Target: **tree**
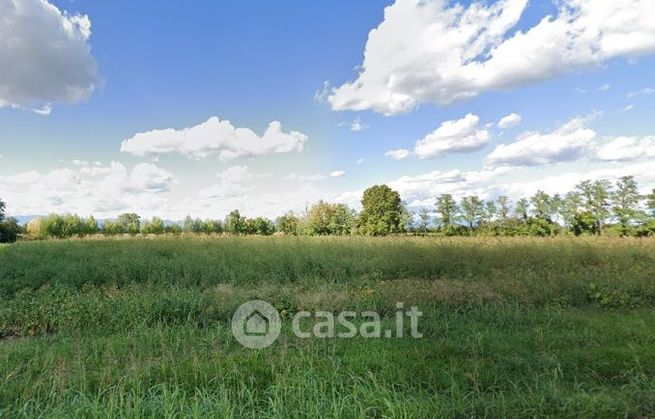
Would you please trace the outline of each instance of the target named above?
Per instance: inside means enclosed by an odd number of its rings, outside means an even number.
[[[566,226],[573,230],[576,215],[578,214],[581,203],[581,199],[579,193],[575,192],[568,192],[565,196],[561,203],[559,207],[559,212]]]
[[[228,215],[225,220],[224,225],[225,231],[229,233],[235,234],[239,234],[244,232],[245,222],[245,218],[241,216],[239,210],[232,210]]]
[[[244,225],[243,232],[247,234],[272,235],[275,231],[275,228],[273,222],[265,218],[261,217],[258,217],[253,219],[245,219]]]
[[[399,223],[400,231],[407,232],[412,231],[414,227],[414,220],[415,214],[410,210],[409,210],[405,204],[401,202],[400,225]]]
[[[346,235],[352,232],[354,225],[354,212],[348,208],[345,204],[332,204],[321,200],[313,205],[308,211],[306,222],[307,233],[311,235]]]
[[[528,218],[529,202],[527,198],[520,198],[516,203],[515,210],[516,217],[525,222],[527,222]]]
[[[161,218],[157,217],[153,217],[150,221],[147,221],[141,224],[141,233],[146,234],[163,234],[165,231],[165,227],[163,222]]]
[[[602,235],[603,227],[605,221],[609,215],[609,203],[611,183],[606,180],[597,180],[593,182],[589,180],[585,180],[576,185],[576,189],[580,192],[583,206],[587,212],[591,213],[595,220],[597,234]]]
[[[572,223],[572,229],[575,235],[578,236],[582,234],[597,234],[597,221],[594,215],[589,211],[584,211],[575,214]]]
[[[530,199],[533,209],[534,216],[546,220],[550,220],[552,215],[551,213],[552,207],[552,201],[550,196],[546,193],[544,191],[538,190]]]
[[[653,189],[651,195],[650,193],[647,197],[647,205],[648,207],[651,211],[651,216],[654,217],[655,217],[655,189]]]
[[[6,204],[0,198],[0,243],[10,243],[16,241],[20,228],[18,224],[16,219],[11,217],[6,218],[5,212],[6,208]]]
[[[5,218],[3,213],[0,222],[0,243],[11,243],[16,241],[18,237],[20,231],[20,227],[16,219],[12,217]]]
[[[93,216],[89,216],[89,217],[86,221],[85,226],[86,234],[90,234],[90,235],[98,233],[99,229],[98,224],[96,220]]]
[[[182,228],[183,232],[188,233],[201,233],[205,231],[205,223],[201,219],[197,218],[194,219],[189,216],[186,216],[183,222]]]
[[[368,235],[384,235],[392,233],[398,233],[401,229],[401,212],[402,212],[400,195],[395,191],[385,185],[376,185],[365,190],[362,199],[362,210],[359,222],[359,228],[362,233]]]
[[[485,203],[484,213],[484,217],[483,218],[485,222],[489,223],[493,221],[493,220],[496,216],[498,212],[498,210],[495,204],[495,202],[490,200]]]
[[[116,223],[120,226],[124,233],[128,233],[134,235],[140,232],[140,218],[137,214],[133,213],[124,213],[120,215],[116,221]]]
[[[498,214],[503,223],[505,223],[509,217],[509,214],[511,210],[511,203],[508,197],[502,195],[497,198],[498,208]]]
[[[202,224],[202,231],[206,233],[206,234],[217,233],[222,233],[223,231],[223,223],[219,220],[206,219]]]
[[[635,218],[638,212],[637,207],[641,199],[636,182],[633,176],[623,176],[616,182],[616,190],[612,195],[614,205],[612,209],[619,223],[621,236],[627,234],[630,224]]]
[[[443,228],[450,230],[457,220],[457,215],[459,211],[459,207],[454,199],[451,194],[441,194],[437,199],[435,204],[439,215],[440,222]]]
[[[281,232],[288,235],[295,235],[299,234],[300,230],[301,224],[300,218],[295,215],[291,210],[285,214],[281,216],[276,219],[276,229]]]
[[[428,228],[430,223],[430,213],[428,209],[426,208],[421,208],[419,211],[418,215],[419,221],[418,226],[418,230],[425,234],[428,232]]]
[[[467,222],[469,229],[472,229],[480,223],[482,218],[484,215],[484,201],[475,195],[463,197],[461,201],[462,215],[463,219]]]

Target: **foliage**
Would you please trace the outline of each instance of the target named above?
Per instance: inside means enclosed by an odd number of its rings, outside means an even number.
[[[275,223],[276,225],[276,230],[285,234],[290,235],[298,235],[301,231],[301,221],[299,217],[295,215],[291,210],[285,214],[277,218]]]
[[[27,224],[26,229],[27,233],[32,236],[38,238],[60,238],[81,237],[97,233],[99,230],[97,223],[94,217],[84,218],[74,214],[66,214],[62,215],[56,214],[50,214],[50,215],[32,220]]]
[[[401,217],[402,211],[400,195],[395,191],[385,185],[375,185],[365,190],[362,199],[362,211],[360,215],[358,229],[362,234],[376,236],[401,232]]]
[[[319,201],[310,207],[307,212],[305,223],[305,232],[310,235],[347,235],[352,233],[355,225],[355,216],[354,211],[350,210],[345,204],[333,204],[323,201]]]

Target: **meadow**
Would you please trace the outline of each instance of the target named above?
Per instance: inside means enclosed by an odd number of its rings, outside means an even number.
[[[587,237],[532,238],[330,237],[184,236],[25,241],[0,247],[0,417],[444,417],[652,417],[655,413],[655,239]],[[299,310],[352,311],[372,310],[381,313],[383,324],[392,325],[396,302],[417,306],[423,313],[418,326],[423,338],[300,339],[291,332],[290,317]],[[282,336],[271,347],[259,350],[244,349],[233,337],[230,327],[231,315],[242,302],[260,298],[273,304],[283,317]]]

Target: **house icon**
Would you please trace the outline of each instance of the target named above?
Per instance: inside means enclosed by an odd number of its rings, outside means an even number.
[[[279,336],[281,329],[281,322],[278,311],[270,304],[262,300],[251,300],[238,307],[233,316],[231,328],[233,334],[237,341],[245,347],[252,349],[262,349],[271,345]]]
[[[252,313],[246,318],[245,327],[245,335],[265,335],[268,333],[269,325],[269,319],[257,310]]]

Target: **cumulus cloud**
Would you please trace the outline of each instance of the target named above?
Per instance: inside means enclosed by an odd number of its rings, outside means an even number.
[[[385,156],[397,160],[401,160],[406,158],[411,155],[411,151],[406,149],[397,149],[393,150],[390,150],[385,153]]]
[[[630,136],[602,137],[586,124],[596,116],[574,118],[548,133],[532,132],[526,132],[522,134],[512,143],[498,145],[487,157],[487,162],[492,166],[506,165],[513,166],[538,166],[573,161],[588,161],[592,162],[605,161],[633,161],[644,160],[655,157],[655,136],[646,136],[638,137]]]
[[[437,170],[422,174],[401,177],[384,182],[398,192],[410,208],[433,206],[438,195],[446,193],[451,194],[458,200],[465,196],[474,194],[484,199],[494,199],[500,195],[505,195],[514,201],[522,197],[531,196],[539,190],[552,194],[573,190],[576,184],[587,179],[607,179],[614,183],[620,176],[633,175],[644,193],[655,188],[655,160],[625,164],[602,163],[591,170],[572,170],[545,172],[541,169],[526,167],[501,167],[467,171],[456,170],[444,171]],[[358,208],[362,206],[358,203],[364,190],[352,190],[339,195],[336,200]]]
[[[587,118],[575,118],[548,133],[530,132],[523,133],[512,143],[499,145],[488,155],[487,160],[491,165],[541,165],[574,160],[587,157],[591,146],[593,146],[597,136],[596,132],[586,127]]]
[[[179,153],[191,158],[201,159],[216,154],[220,160],[230,160],[242,157],[251,157],[265,154],[278,153],[301,152],[308,137],[297,131],[284,132],[279,121],[270,122],[262,137],[250,129],[234,127],[228,120],[221,120],[217,117],[212,117],[205,122],[195,126],[178,130],[174,129],[159,129],[137,134],[131,138],[123,140],[120,151],[138,156]]]
[[[334,170],[336,171],[332,171],[329,175],[331,177],[341,177],[345,176],[345,172],[340,170]]]
[[[88,42],[91,32],[91,22],[86,15],[64,13],[46,0],[14,0],[0,2],[0,84],[0,107],[7,106],[19,108],[29,108],[41,114],[49,114],[51,110],[51,103],[59,102],[72,103],[85,99],[92,93],[98,84],[97,65]]]
[[[30,171],[8,176],[0,176],[0,188],[3,192],[3,197],[10,203],[12,214],[42,214],[50,212],[76,212],[82,214],[93,214],[97,216],[113,216],[122,211],[135,211],[143,213],[153,213],[164,201],[163,194],[168,192],[174,179],[172,174],[150,163],[137,164],[130,172],[122,163],[112,162],[107,166],[94,166],[99,172],[89,172],[90,166],[56,169],[44,174],[34,171]]]
[[[475,151],[481,148],[488,143],[491,137],[490,132],[479,127],[480,118],[476,115],[468,114],[464,118],[457,120],[445,121],[435,130],[416,143],[414,152],[419,158],[423,159],[436,158],[448,153],[459,153]]]
[[[469,6],[445,0],[399,0],[385,9],[383,22],[369,33],[361,69],[356,79],[333,89],[328,99],[334,110],[371,110],[388,115],[410,111],[420,103],[435,102],[443,105],[476,96],[485,91],[509,89],[566,74],[577,69],[595,66],[615,57],[649,54],[655,51],[655,3],[651,0],[560,0],[553,2],[558,8],[556,15],[543,17],[538,23],[522,31],[517,27],[528,4],[528,0],[501,0],[494,2],[473,1]]]
[[[599,148],[597,154],[598,159],[606,161],[628,161],[644,159],[655,158],[655,136],[649,136],[640,138],[636,137],[619,136],[611,140]]]
[[[503,129],[507,129],[515,126],[519,124],[522,120],[522,116],[516,113],[510,113],[499,120],[498,125],[497,123],[498,128]]]

